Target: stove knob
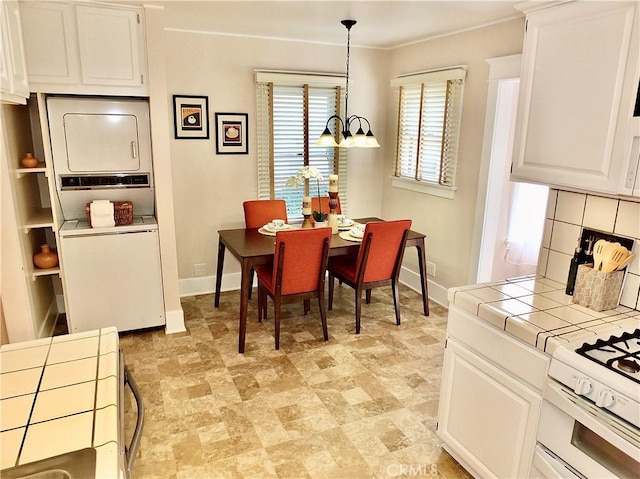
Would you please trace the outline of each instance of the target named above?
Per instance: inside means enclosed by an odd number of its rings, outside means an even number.
[[[608,408],[614,405],[616,401],[616,398],[614,394],[611,390],[606,389],[601,391],[596,401],[596,406],[601,407]]]
[[[582,377],[577,380],[574,390],[575,393],[579,395],[586,395],[593,391],[593,385],[589,378],[585,377]]]

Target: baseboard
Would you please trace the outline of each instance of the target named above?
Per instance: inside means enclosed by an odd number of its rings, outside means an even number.
[[[439,284],[429,279],[427,280],[428,287],[428,295],[430,300],[444,307],[448,307],[447,293],[447,289]],[[421,287],[420,274],[404,267],[400,271],[400,282],[417,292],[421,292]]]
[[[185,297],[211,293],[215,292],[215,276],[200,277],[188,278],[179,280],[179,289],[181,297]],[[446,288],[433,281],[428,280],[429,296],[430,300],[442,306],[448,307],[447,292]],[[406,268],[402,268],[399,281],[417,292],[421,292],[420,274]],[[226,291],[239,290],[241,282],[241,272],[223,275],[221,291]]]
[[[165,316],[165,334],[172,334],[186,331],[184,319],[184,313],[182,309],[171,311],[166,311]]]

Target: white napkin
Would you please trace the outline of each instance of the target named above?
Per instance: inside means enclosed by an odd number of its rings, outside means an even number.
[[[91,224],[92,228],[115,227],[114,211],[114,207],[113,203],[107,200],[93,200],[90,206]]]

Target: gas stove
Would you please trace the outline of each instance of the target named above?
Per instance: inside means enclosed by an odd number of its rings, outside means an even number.
[[[615,334],[610,333],[586,342],[574,343],[558,348],[554,351],[549,370],[549,376],[573,390],[576,395],[586,398],[597,406],[620,418],[636,427],[640,427],[640,320],[637,325]]]

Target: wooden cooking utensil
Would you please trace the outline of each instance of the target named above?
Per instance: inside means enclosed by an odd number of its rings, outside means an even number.
[[[614,271],[618,269],[620,264],[629,256],[629,252],[626,247],[620,246],[612,250],[608,258],[603,259],[602,271],[606,273]]]
[[[601,268],[603,260],[603,254],[607,244],[611,244],[604,239],[600,239],[594,245],[593,249],[594,267],[593,265],[594,270],[598,270]]]
[[[622,270],[623,269],[633,261],[636,256],[634,253],[630,253],[617,267],[616,269],[618,270]]]

